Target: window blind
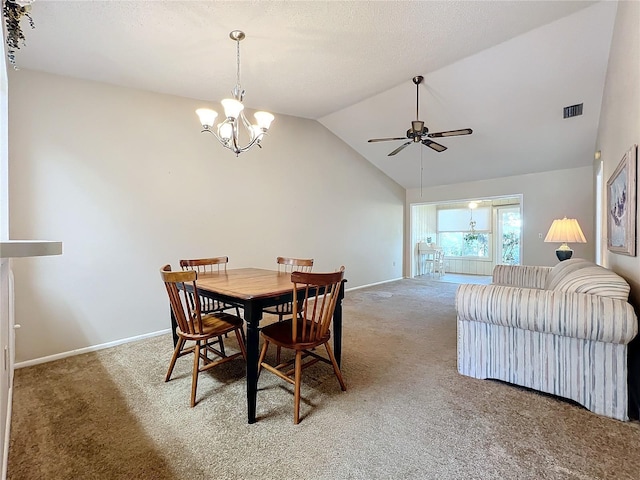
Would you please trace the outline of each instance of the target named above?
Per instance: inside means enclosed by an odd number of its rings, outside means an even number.
[[[465,232],[470,230],[471,215],[473,215],[473,219],[476,223],[475,230],[482,233],[491,231],[491,207],[479,207],[473,210],[473,214],[471,214],[472,210],[467,208],[463,209],[439,209],[437,213],[437,228],[439,232]]]

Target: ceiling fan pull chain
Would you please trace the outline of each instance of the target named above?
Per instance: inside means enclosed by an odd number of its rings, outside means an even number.
[[[421,199],[423,195],[423,152],[421,148],[420,150],[420,195]]]

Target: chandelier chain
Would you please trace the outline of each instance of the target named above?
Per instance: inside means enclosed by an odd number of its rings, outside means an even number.
[[[237,48],[237,78],[236,82],[238,89],[239,92],[241,88],[240,83],[240,40],[236,40]]]

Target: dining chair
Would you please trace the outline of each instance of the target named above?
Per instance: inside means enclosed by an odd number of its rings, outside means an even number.
[[[311,272],[313,267],[314,259],[306,259],[283,257],[277,257],[278,271],[287,273],[298,272]],[[292,302],[286,302],[277,305],[264,308],[262,312],[278,316],[278,321],[282,321],[285,316],[292,316]]]
[[[419,251],[423,259],[422,258],[423,263],[422,274],[427,274],[431,276],[436,276],[441,277],[444,273],[444,257],[442,248],[437,246],[435,243],[419,243]]]
[[[330,273],[292,272],[291,277],[293,288],[292,317],[280,322],[275,322],[262,328],[261,333],[264,343],[260,354],[258,376],[263,368],[294,385],[294,424],[298,424],[300,419],[300,391],[302,370],[320,361],[331,365],[342,390],[346,391],[346,386],[330,345],[331,331],[330,329],[344,274],[344,266],[338,272]],[[268,348],[271,343],[281,348],[289,349],[295,352],[295,357],[289,361],[272,365],[265,361]],[[328,359],[321,355],[314,350],[321,345],[325,347]],[[310,356],[311,360],[305,361]]]
[[[194,354],[194,359],[192,375],[191,407],[195,407],[198,374],[211,368],[239,357],[246,359],[246,353],[245,344],[241,333],[243,321],[240,317],[221,311],[206,314],[202,314],[200,302],[196,281],[198,273],[194,270],[180,271],[173,272],[170,265],[166,265],[161,268],[160,272],[170,300],[171,308],[176,320],[177,326],[176,331],[178,338],[165,379],[165,383],[169,381],[176,362],[179,357],[190,354]],[[240,351],[231,355],[213,347],[220,336],[231,332],[235,332]],[[220,358],[216,360],[209,359],[208,352]],[[186,342],[194,342],[191,346],[185,347]]]
[[[180,260],[180,265],[183,271],[190,270],[195,270],[198,274],[219,273],[222,271],[226,274],[226,268],[229,261],[228,256],[220,256],[218,257],[195,259],[184,259]],[[239,307],[236,305],[228,304],[215,299],[200,296],[201,313],[205,314],[230,310],[235,309],[236,316],[240,317]],[[220,350],[224,353],[224,346],[223,337],[219,336],[218,342]],[[241,331],[244,339],[244,330]]]
[[[199,274],[216,273],[222,271],[226,274],[226,268],[229,261],[228,256],[219,256],[219,257],[196,259],[186,259],[180,260],[180,265],[183,270],[196,270]],[[201,297],[201,301],[202,313],[207,313],[235,309],[237,316],[240,316],[238,305],[229,304],[205,297]]]
[[[442,277],[445,273],[444,258],[444,251],[439,247],[436,251],[434,258],[434,272],[438,277]]]
[[[278,272],[291,273],[295,271],[304,272],[311,272],[314,261],[313,259],[306,259],[286,257],[277,257],[276,261],[278,266]],[[265,313],[278,316],[278,322],[282,321],[286,317],[290,317],[292,314],[292,302],[285,302],[277,305],[264,308],[262,313]],[[281,350],[278,346],[276,354],[276,363],[280,363],[281,354]]]

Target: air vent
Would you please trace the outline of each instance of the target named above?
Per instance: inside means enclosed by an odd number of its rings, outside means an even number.
[[[565,107],[564,106],[563,113],[563,118],[569,118],[582,115],[583,111],[583,105],[582,103],[574,105]]]

